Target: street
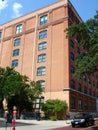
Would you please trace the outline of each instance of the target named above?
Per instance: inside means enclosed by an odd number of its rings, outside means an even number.
[[[95,121],[95,125],[93,126],[86,127],[82,127],[72,128],[71,124],[70,126],[63,127],[61,128],[51,129],[52,130],[98,130],[98,121]]]
[[[21,121],[20,119],[17,123],[16,121],[15,130],[98,130],[98,121],[95,121],[95,125],[93,126],[86,127],[82,127],[72,128],[72,127],[70,124],[66,124],[65,121],[41,121],[27,120],[23,120]],[[12,128],[11,124],[7,124],[7,126],[5,122],[0,120],[0,130],[12,130]]]

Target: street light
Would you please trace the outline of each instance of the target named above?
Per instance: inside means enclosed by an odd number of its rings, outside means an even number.
[[[44,97],[42,96],[38,98],[37,98],[35,102],[35,106],[36,114],[36,119],[39,120],[40,120],[40,110],[42,106],[42,105],[44,102]]]
[[[42,95],[41,97],[37,98],[35,102],[35,109],[40,110],[42,105],[44,102],[44,97]]]

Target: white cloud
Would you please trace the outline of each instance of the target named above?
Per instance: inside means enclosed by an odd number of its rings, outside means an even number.
[[[19,3],[16,3],[16,1],[13,5],[13,16],[11,17],[16,18],[22,15],[20,11],[20,10],[23,6]]]
[[[8,6],[8,0],[0,0],[0,11],[4,9]]]

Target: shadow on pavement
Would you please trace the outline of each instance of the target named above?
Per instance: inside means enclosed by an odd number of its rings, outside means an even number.
[[[3,127],[12,127],[12,124],[10,123],[6,123],[5,121],[1,121],[0,119],[0,128]],[[16,122],[15,126],[24,126],[31,125],[35,125],[37,124],[32,124],[24,123]]]

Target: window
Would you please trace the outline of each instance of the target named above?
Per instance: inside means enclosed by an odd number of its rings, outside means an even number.
[[[19,49],[15,49],[14,51],[13,49],[13,56],[18,56],[19,54]]]
[[[92,110],[94,104],[93,104],[91,100],[89,103],[89,110]]]
[[[76,108],[76,104],[75,106],[76,103],[76,100],[74,96],[71,96],[71,109],[75,109]]]
[[[19,38],[18,38],[14,40],[14,46],[19,46],[20,44],[21,39]]]
[[[43,50],[47,48],[47,43],[45,42],[41,42],[40,44],[39,42],[38,49],[39,50]]]
[[[38,55],[38,62],[45,62],[46,60],[46,54],[42,54]]]
[[[91,79],[88,75],[88,84],[91,84]]]
[[[80,50],[78,46],[76,49],[76,50],[78,54],[80,54]]]
[[[75,81],[73,80],[71,80],[71,88],[74,89],[75,89]]]
[[[94,105],[92,106],[94,111],[96,111],[96,102],[91,103]]]
[[[86,79],[86,75],[83,75],[83,79],[86,83],[87,77]]]
[[[22,24],[18,25],[16,27],[16,34],[23,32],[22,31]]]
[[[41,16],[40,19],[40,25],[42,25],[46,24],[48,19],[47,15],[43,15],[45,16]]]
[[[92,91],[93,90],[89,89],[89,95],[92,96]]]
[[[44,90],[45,88],[45,81],[44,80],[40,80],[38,81],[37,81],[41,86]]]
[[[41,76],[46,74],[46,68],[44,67],[39,67],[37,70],[37,76]]]
[[[75,71],[75,68],[72,66],[70,67],[70,71],[73,75]]]
[[[96,93],[97,92],[93,91],[93,96],[96,97]]]
[[[70,41],[70,45],[73,49],[74,47],[74,43],[71,39]]]
[[[11,67],[12,66],[13,67],[17,67],[18,65],[18,60],[13,60],[12,63]]]
[[[96,87],[98,90],[98,79],[96,79]]]
[[[84,93],[87,94],[87,88],[88,87],[84,86]]]
[[[92,102],[92,110],[96,111],[96,102]]]
[[[71,60],[74,61],[74,55],[71,51],[70,56]]]
[[[0,32],[0,39],[2,36],[2,32]]]
[[[44,31],[39,32],[39,39],[42,39],[47,37],[47,30],[42,30]]]
[[[87,101],[84,101],[84,110],[88,110],[88,106]]]
[[[81,92],[82,92],[82,88],[80,82],[78,85],[78,91]]]
[[[81,110],[82,110],[82,99],[79,99],[78,102],[78,109]]]

